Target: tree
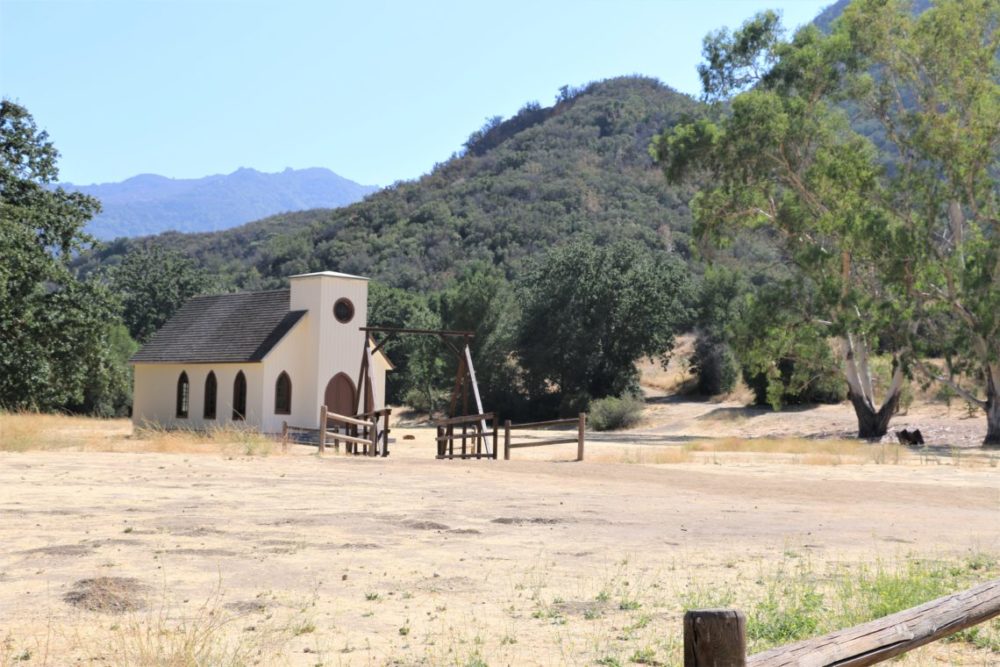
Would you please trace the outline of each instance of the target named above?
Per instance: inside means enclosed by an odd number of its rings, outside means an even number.
[[[731,34],[722,31],[705,38],[706,63],[700,68],[706,99],[718,102],[715,120],[703,119],[684,123],[656,138],[651,149],[670,181],[677,182],[696,174],[705,176],[705,186],[691,202],[699,238],[723,243],[749,229],[765,227],[775,231],[786,260],[815,297],[809,317],[841,340],[848,394],[857,415],[859,437],[882,437],[897,406],[903,381],[905,357],[896,352],[893,380],[880,404],[876,399],[869,361],[881,338],[905,317],[905,306],[881,281],[880,266],[893,249],[889,214],[881,204],[883,172],[871,143],[851,130],[845,113],[838,106],[845,62],[853,65],[850,45],[842,36],[826,37],[814,27],[803,28],[786,42],[777,15],[765,11]],[[779,340],[786,332],[781,318],[773,318],[768,334]]]
[[[386,401],[396,403],[401,401],[412,392],[418,394],[420,401],[432,412],[438,408],[438,391],[444,382],[444,361],[445,349],[438,339],[428,336],[411,335],[395,337],[387,342],[383,349],[396,368],[393,372],[387,375]],[[440,329],[440,319],[430,308],[425,298],[403,290],[372,282],[369,287],[368,326],[433,329]]]
[[[848,44],[857,56],[849,65],[848,94],[866,116],[875,120],[886,137],[891,153],[880,205],[893,212],[890,223],[892,249],[886,271],[899,293],[912,307],[912,325],[904,331],[911,346],[926,353],[928,344],[946,351],[947,374],[917,356],[916,365],[926,377],[946,384],[987,414],[986,446],[1000,446],[1000,193],[997,177],[1000,137],[1000,5],[996,0],[941,0],[922,13],[915,14],[909,2],[861,0],[848,7],[831,38]]]
[[[195,266],[193,261],[176,251],[153,245],[132,247],[120,263],[108,271],[111,285],[121,298],[122,308],[122,318],[131,336],[141,343],[145,343],[189,298],[205,291],[210,284],[206,274]]]
[[[699,286],[696,307],[697,317],[695,325],[696,337],[694,351],[691,357],[691,367],[697,378],[697,389],[700,394],[711,396],[729,392],[734,388],[739,374],[739,365],[732,350],[733,328],[739,318],[740,307],[745,300],[749,287],[740,274],[720,266],[708,266]]]
[[[78,281],[67,266],[72,255],[92,242],[82,229],[91,216],[100,209],[96,199],[49,186],[56,180],[58,153],[44,131],[39,131],[26,108],[4,99],[0,103],[0,323],[0,407],[8,409],[87,409],[104,414],[117,413],[128,395],[127,372],[121,360],[109,352],[118,338],[116,303],[109,291],[95,280]]]
[[[692,288],[683,263],[668,253],[654,251],[637,242],[619,242],[602,248],[584,240],[561,246],[536,260],[520,281],[523,312],[517,343],[518,360],[524,372],[527,388],[534,399],[557,398],[559,411],[565,415],[586,407],[590,399],[621,395],[637,388],[638,374],[634,363],[642,357],[657,357],[665,364],[674,345],[674,336],[691,321]]]
[[[460,274],[453,284],[434,296],[435,308],[440,315],[443,328],[475,332],[470,345],[479,388],[485,409],[499,413],[513,419],[528,415],[528,402],[523,389],[520,370],[513,354],[515,348],[520,315],[514,289],[498,268],[483,264],[472,266]],[[453,377],[456,370],[456,363],[450,363],[447,376]]]

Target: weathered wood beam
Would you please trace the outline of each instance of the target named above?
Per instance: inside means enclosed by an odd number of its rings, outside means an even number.
[[[683,636],[684,648],[684,667],[746,667],[746,621],[742,612],[728,609],[688,610],[684,616],[684,632]]]
[[[815,638],[776,648],[750,657],[747,662],[748,667],[860,667],[878,663],[984,622],[1000,615],[1000,578],[960,593],[943,597],[913,608],[860,625]]]
[[[406,328],[380,327],[360,327],[359,330],[367,332],[396,333],[409,334],[443,336],[470,337],[475,336],[475,332],[467,331],[440,330],[432,329]]]

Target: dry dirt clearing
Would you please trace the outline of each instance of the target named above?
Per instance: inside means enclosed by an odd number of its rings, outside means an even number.
[[[347,665],[576,665],[677,664],[683,607],[757,600],[781,589],[783,579],[817,578],[880,561],[890,567],[920,559],[957,560],[1000,554],[1000,470],[989,460],[894,453],[895,466],[880,458],[837,465],[804,465],[788,455],[698,451],[654,444],[648,431],[629,435],[641,445],[592,441],[585,463],[534,460],[460,462],[429,460],[431,431],[401,428],[419,439],[399,442],[389,459],[354,458],[332,453],[320,458],[307,446],[268,455],[70,451],[0,453],[0,664],[147,664],[177,656],[177,664],[240,664]],[[1000,653],[961,642],[939,643],[910,655],[904,664],[1000,665]],[[123,422],[105,422],[120,447],[127,441]],[[514,454],[560,458],[560,452],[531,448]],[[636,464],[616,461],[654,460],[653,450],[676,462]]]

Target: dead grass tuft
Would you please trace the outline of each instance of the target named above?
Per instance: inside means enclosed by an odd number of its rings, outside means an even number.
[[[253,429],[230,426],[224,426],[202,431],[186,430],[180,429],[168,430],[161,427],[147,425],[136,429],[126,445],[126,451],[148,451],[160,453],[220,453],[234,455],[267,456],[281,449],[272,438],[264,435]]]
[[[122,438],[132,429],[128,420],[114,419],[99,419],[91,417],[25,412],[10,413],[0,411],[0,451],[21,452],[32,450],[81,449],[96,439]]]
[[[770,438],[754,438],[750,439],[730,438],[696,442],[685,445],[685,449],[693,452],[706,453],[735,453],[789,455],[793,457],[792,462],[810,465],[837,465],[845,463],[862,464],[866,463],[885,464],[899,464],[912,459],[912,453],[906,448],[895,443],[871,444],[863,441],[834,439]]]
[[[145,605],[145,597],[149,587],[133,578],[119,577],[100,577],[89,579],[82,579],[75,582],[72,589],[64,595],[64,601],[71,605],[90,611],[113,614],[119,614],[143,609]]]
[[[587,461],[605,463],[617,463],[647,465],[688,463],[693,460],[691,452],[682,447],[633,447],[616,451],[599,452],[595,454],[587,454]]]
[[[161,665],[167,667],[197,667],[203,665],[230,665],[235,666],[285,663],[286,645],[295,635],[294,628],[300,627],[302,621],[297,619],[281,622],[265,617],[260,617],[261,611],[256,609],[251,612],[259,616],[249,625],[248,614],[228,613],[219,603],[219,595],[214,595],[192,614],[176,618],[164,607],[157,613],[131,617],[119,625],[114,626],[112,634],[105,641],[116,665],[131,666]]]
[[[205,431],[183,430],[168,430],[154,425],[133,429],[131,422],[124,419],[99,419],[91,417],[24,412],[14,413],[0,413],[0,451],[18,452],[65,449],[100,452],[211,453],[250,456],[267,456],[281,450],[273,439],[252,429],[227,425]]]

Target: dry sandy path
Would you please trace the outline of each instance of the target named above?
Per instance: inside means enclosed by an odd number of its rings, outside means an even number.
[[[623,621],[613,612],[598,620],[557,625],[532,617],[540,599],[587,600],[622,577],[673,593],[726,568],[749,572],[792,551],[823,562],[912,552],[927,555],[982,550],[1000,554],[1000,475],[995,467],[718,465],[698,463],[664,466],[524,461],[441,462],[410,457],[404,443],[390,459],[350,458],[332,454],[321,459],[298,447],[288,455],[248,458],[201,455],[61,452],[0,455],[0,630],[26,642],[50,624],[74,628],[101,615],[72,609],[61,598],[77,579],[99,576],[134,577],[150,585],[174,615],[182,615],[219,589],[222,603],[241,610],[257,599],[288,613],[306,611],[316,628],[289,642],[286,657],[293,664],[464,664],[479,655],[489,664],[584,664],[613,649]],[[50,650],[102,662],[110,657],[57,635]],[[657,613],[647,631],[662,635],[677,632],[675,615]]]

